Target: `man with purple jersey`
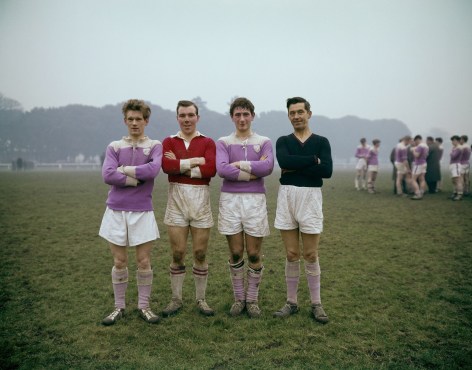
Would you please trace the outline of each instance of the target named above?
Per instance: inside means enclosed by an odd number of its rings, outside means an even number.
[[[137,268],[136,277],[138,289],[138,308],[139,314],[147,323],[157,323],[161,319],[150,309],[150,297],[152,288],[153,274],[151,263],[151,251],[155,240],[159,238],[159,232],[153,211],[152,194],[155,178],[161,169],[162,149],[161,143],[146,136],[144,132],[149,120],[151,109],[144,101],[131,99],[123,105],[124,122],[128,129],[128,135],[120,140],[112,142],[107,148],[102,170],[103,180],[111,187],[106,202],[107,206],[100,228],[99,235],[108,241],[114,261],[114,265],[112,269],[112,281],[114,293],[115,305],[114,311],[102,320],[102,324],[111,325],[123,317],[125,309],[125,296],[128,284],[128,247],[135,247]]]
[[[412,176],[412,186],[414,193],[412,200],[421,200],[426,189],[426,184],[425,177],[427,166],[427,158],[429,150],[428,146],[422,142],[422,135],[416,135],[412,146],[410,150],[412,151],[414,157],[413,161]]]
[[[310,128],[309,121],[312,115],[310,104],[306,99],[299,97],[287,98],[288,117],[293,127],[293,133],[279,138],[276,144],[276,156],[281,169],[280,185],[278,193],[276,215],[274,226],[280,231],[286,253],[285,270],[285,276],[287,291],[286,305],[274,313],[274,317],[285,318],[299,311],[297,292],[300,278],[300,260],[303,252],[305,272],[309,290],[311,303],[311,316],[320,323],[326,323],[330,320],[322,307],[320,293],[320,268],[318,252],[321,233],[323,229],[322,192],[323,178],[330,178],[332,174],[332,161],[330,144],[327,138],[313,133]],[[300,237],[304,248],[300,248]]]
[[[461,160],[461,172],[463,184],[463,191],[465,196],[470,195],[470,164],[471,148],[468,144],[468,136],[463,134],[460,138],[461,147],[462,151]]]
[[[269,235],[269,229],[264,182],[264,178],[272,173],[274,162],[273,150],[270,139],[259,135],[252,131],[251,126],[255,115],[254,106],[250,100],[241,97],[234,100],[230,107],[230,115],[236,129],[234,133],[219,139],[216,144],[216,167],[218,175],[223,178],[219,206],[218,229],[221,234],[226,235],[230,253],[229,268],[235,301],[230,310],[230,316],[239,316],[245,308],[250,318],[260,317],[261,311],[258,305],[258,293],[263,271],[262,250],[262,242],[264,237]],[[245,290],[244,271],[244,253],[245,249],[248,257],[247,284],[247,291]]]
[[[411,178],[411,173],[410,166],[408,162],[408,146],[411,140],[411,137],[407,135],[408,136],[403,137],[400,142],[396,145],[395,150],[395,165],[397,172],[396,182],[397,196],[404,196],[402,185],[403,180],[405,180],[407,190],[410,186]]]
[[[370,148],[366,142],[366,138],[360,138],[360,145],[356,149],[355,156],[358,160],[356,164],[356,169],[355,186],[356,190],[360,190],[362,187],[365,191],[366,187],[367,159]]]
[[[372,146],[370,147],[369,152],[367,156],[367,183],[368,193],[372,194],[376,194],[375,187],[375,183],[377,176],[379,163],[378,159],[378,155],[380,144],[380,140],[375,138],[372,142]]]
[[[450,198],[455,201],[461,201],[463,194],[463,183],[461,173],[461,167],[462,149],[460,143],[460,138],[457,134],[451,137],[452,148],[450,154],[450,160],[449,169],[450,169],[453,186],[453,193]]]
[[[197,131],[197,124],[200,118],[197,105],[191,101],[182,100],[177,103],[177,119],[180,129],[178,133],[167,138],[163,142],[163,150],[164,154],[162,164],[163,171],[168,174],[169,185],[168,194],[168,199],[164,221],[167,227],[172,254],[172,262],[169,269],[172,293],[171,301],[162,312],[163,316],[169,316],[178,312],[183,306],[182,291],[184,279],[186,274],[185,257],[187,249],[187,241],[190,233],[192,238],[193,262],[192,272],[194,279],[196,295],[196,302],[199,312],[206,316],[214,316],[214,310],[207,304],[205,299],[208,275],[208,265],[206,257],[211,228],[213,223],[210,201],[209,182],[216,175],[215,158],[215,142]]]

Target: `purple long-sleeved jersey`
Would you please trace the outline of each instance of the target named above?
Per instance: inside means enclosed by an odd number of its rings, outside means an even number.
[[[223,178],[221,192],[238,193],[265,193],[264,178],[272,173],[274,162],[273,148],[269,138],[253,133],[247,140],[242,140],[233,133],[230,135],[219,139],[216,144],[216,167],[218,175]],[[230,164],[235,162],[240,162],[240,169]],[[249,178],[251,174],[257,177],[254,181]]]
[[[161,168],[162,154],[162,144],[157,140],[152,140],[146,137],[136,142],[127,137],[123,137],[122,139],[111,143],[107,148],[105,158],[102,169],[102,175],[105,182],[111,186],[106,203],[110,209],[120,211],[132,211],[136,212],[149,211],[153,211],[152,198],[152,194],[155,178],[158,174]]]
[[[378,147],[377,149],[374,145],[372,148],[370,148],[367,158],[367,164],[370,165],[379,165],[378,154]]]
[[[400,142],[396,145],[395,150],[395,162],[398,163],[402,163],[408,160],[408,147],[403,144],[405,143],[402,142]]]
[[[414,149],[415,156],[414,160],[414,164],[417,165],[421,165],[426,164],[426,160],[429,152],[429,147],[424,143],[419,143]]]
[[[470,159],[471,155],[471,147],[466,143],[462,145],[461,158],[460,164],[465,165],[469,164]]]
[[[459,164],[461,163],[462,151],[460,146],[455,146],[457,147],[453,147],[450,154],[450,164]]]

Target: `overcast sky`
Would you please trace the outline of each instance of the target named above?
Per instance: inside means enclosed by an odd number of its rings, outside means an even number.
[[[27,111],[35,107],[55,107],[73,104],[99,106],[118,103],[132,97],[141,98],[168,109],[174,109],[177,101],[200,96],[211,110],[226,112],[232,96],[246,96],[254,102],[257,113],[273,110],[285,110],[285,99],[291,96],[303,96],[311,102],[314,114],[335,118],[351,115],[369,119],[394,118],[404,121],[414,133],[426,134],[435,127],[451,133],[472,134],[472,0],[187,0],[0,0],[0,93],[21,103]]]

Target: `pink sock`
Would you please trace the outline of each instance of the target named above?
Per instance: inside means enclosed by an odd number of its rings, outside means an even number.
[[[128,284],[128,268],[121,269],[117,269],[116,267],[112,267],[112,281],[114,293],[115,303],[116,308],[124,309],[126,304],[125,305],[125,300],[126,292]]]
[[[285,270],[285,275],[287,290],[287,301],[291,303],[297,303],[298,301],[297,297],[298,287],[300,275],[300,260],[296,261],[290,262],[286,259]]]
[[[229,264],[230,270],[231,280],[233,288],[234,297],[235,301],[246,301],[245,295],[244,282],[244,260],[242,260],[235,264]]]
[[[138,290],[138,308],[142,309],[151,307],[149,302],[150,298],[153,278],[153,270],[138,270],[136,275]]]
[[[311,301],[312,304],[316,304],[321,303],[320,292],[320,273],[319,259],[313,263],[309,263],[305,261],[305,269]]]
[[[261,269],[255,270],[250,267],[249,266],[247,274],[248,278],[248,284],[246,300],[248,302],[257,302],[258,300],[259,286],[261,281],[263,268],[261,265]]]

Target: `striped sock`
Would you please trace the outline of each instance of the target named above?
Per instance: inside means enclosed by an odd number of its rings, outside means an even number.
[[[197,301],[201,300],[205,300],[208,276],[208,265],[201,267],[197,267],[193,264],[193,274],[195,282],[196,295],[196,299]]]
[[[249,302],[257,302],[258,300],[259,287],[262,277],[263,266],[261,266],[258,270],[254,269],[250,267],[249,267],[247,272],[248,280],[248,284],[246,301]]]
[[[229,263],[230,270],[231,280],[233,288],[234,297],[235,301],[246,301],[245,295],[244,282],[244,259],[234,264]]]
[[[182,301],[182,289],[184,280],[186,273],[186,266],[172,266],[171,264],[170,269],[171,288],[172,292],[172,298],[177,300]]]

